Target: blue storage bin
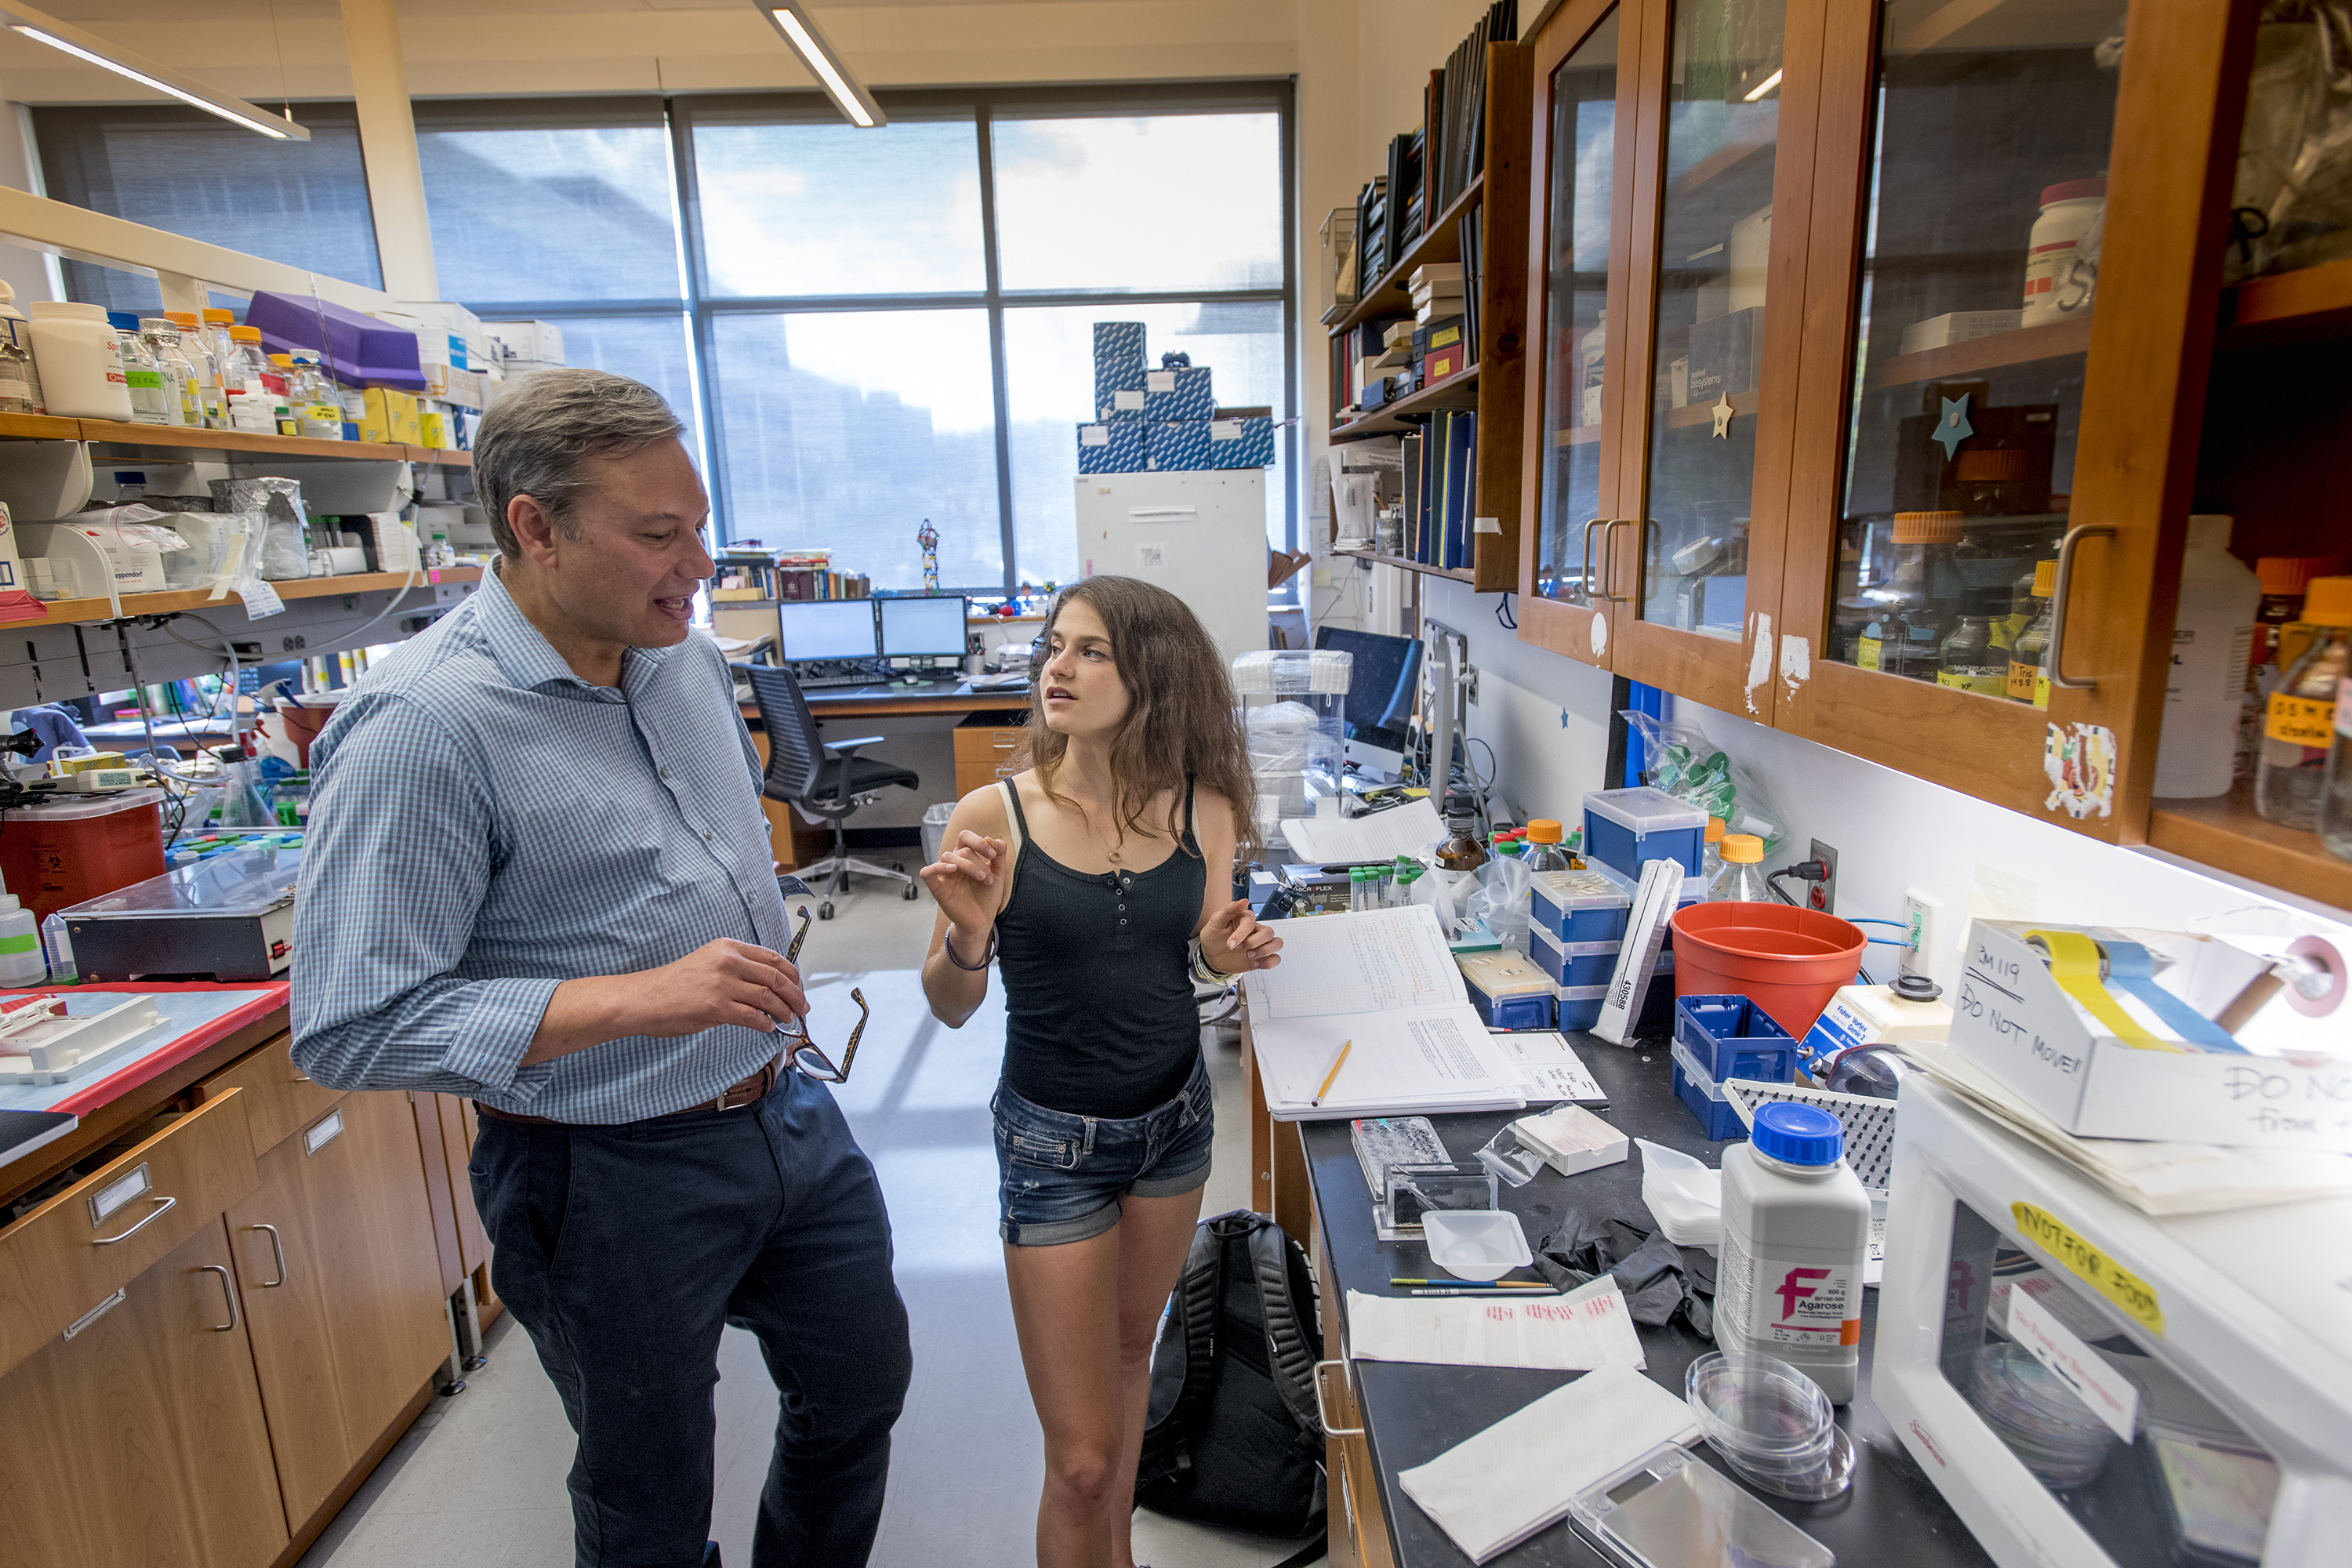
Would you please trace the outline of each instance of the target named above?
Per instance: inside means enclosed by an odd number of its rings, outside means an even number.
[[[1677,998],[1672,1054],[1674,1089],[1712,1141],[1744,1137],[1744,1124],[1720,1087],[1728,1078],[1779,1083],[1792,1082],[1798,1043],[1747,996],[1739,994],[1695,994]]]
[[[1597,1025],[1608,986],[1604,984],[1577,987],[1556,987],[1554,993],[1558,1019],[1557,1027],[1562,1031],[1587,1030]]]
[[[1580,987],[1606,984],[1614,971],[1622,941],[1558,942],[1543,927],[1530,924],[1528,955],[1556,986]]]
[[[1554,1028],[1554,1000],[1550,983],[1526,954],[1498,949],[1456,954],[1456,963],[1462,972],[1471,1004],[1490,1028],[1507,1030]]]
[[[1541,872],[1533,879],[1530,899],[1531,928],[1541,928],[1561,942],[1621,942],[1630,919],[1631,898],[1628,890],[1596,870]]]
[[[1701,873],[1706,812],[1654,788],[1640,787],[1589,793],[1584,799],[1584,852],[1638,881],[1644,861],[1670,858],[1681,861],[1686,877]]]

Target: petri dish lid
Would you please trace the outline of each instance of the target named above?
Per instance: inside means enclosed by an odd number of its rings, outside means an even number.
[[[1854,1456],[1850,1435],[1835,1425],[1834,1411],[1825,1393],[1798,1368],[1776,1358],[1746,1352],[1713,1352],[1695,1360],[1685,1374],[1686,1397],[1703,1436],[1738,1475],[1761,1489],[1790,1499],[1815,1500],[1838,1495],[1850,1487]]]

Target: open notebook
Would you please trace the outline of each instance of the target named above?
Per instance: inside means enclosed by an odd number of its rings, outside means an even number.
[[[1524,1074],[1495,1042],[1467,998],[1466,987],[1432,910],[1425,905],[1322,916],[1282,921],[1282,963],[1274,970],[1251,972],[1244,977],[1256,1060],[1271,1115],[1287,1121],[1522,1108],[1527,1103]],[[1344,1066],[1319,1106],[1311,1103],[1342,1041],[1353,1041]]]

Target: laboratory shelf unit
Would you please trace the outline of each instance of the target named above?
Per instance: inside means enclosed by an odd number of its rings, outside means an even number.
[[[1415,427],[1417,417],[1437,409],[1475,409],[1478,405],[1478,366],[1474,364],[1442,383],[1423,388],[1361,417],[1332,428],[1329,438],[1335,442],[1360,440],[1377,436],[1402,434]]]
[[[1428,564],[1405,557],[1368,551],[1333,551],[1334,556],[1349,556],[1398,568],[1409,572],[1475,584],[1477,581],[1476,572],[1467,568],[1451,568]]]
[[[35,415],[0,414],[0,439],[77,439],[119,447],[167,451],[228,453],[268,457],[336,458],[356,460],[407,461],[453,467],[471,467],[471,451],[434,449],[401,443],[368,443]]]
[[[1461,259],[1458,219],[1481,202],[1486,180],[1481,172],[1412,244],[1395,267],[1381,277],[1358,302],[1329,323],[1333,334],[1343,332],[1378,316],[1411,312],[1410,279],[1415,270],[1423,265],[1451,263]]]
[[[2252,805],[2252,784],[2242,782],[2229,795],[2202,800],[2155,800],[2147,837],[2149,847],[2273,888],[2316,900],[2337,909],[2352,909],[2352,863],[2325,850],[2315,833],[2285,827],[2260,816]]]
[[[2343,260],[2251,279],[2226,290],[2222,348],[2226,350],[2246,344],[2292,339],[2340,338],[2352,333],[2352,260]]]
[[[483,573],[478,566],[421,568],[415,574],[376,573],[286,580],[268,584],[283,600],[297,600],[356,595],[478,582]],[[123,595],[120,611],[123,619],[206,610],[226,604],[235,609],[236,600],[215,598],[208,588]],[[58,625],[103,623],[116,618],[113,607],[106,598],[77,598],[46,602],[44,618],[0,623],[0,631]]]

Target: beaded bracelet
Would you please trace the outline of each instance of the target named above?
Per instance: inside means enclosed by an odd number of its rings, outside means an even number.
[[[1197,941],[1192,946],[1192,973],[1203,984],[1220,986],[1231,984],[1237,976],[1218,971],[1209,964]]]
[[[955,952],[951,942],[955,929],[951,922],[941,944],[951,963],[969,972],[985,971],[995,957],[998,935],[992,927],[990,931],[987,950],[979,963],[964,964]]]

